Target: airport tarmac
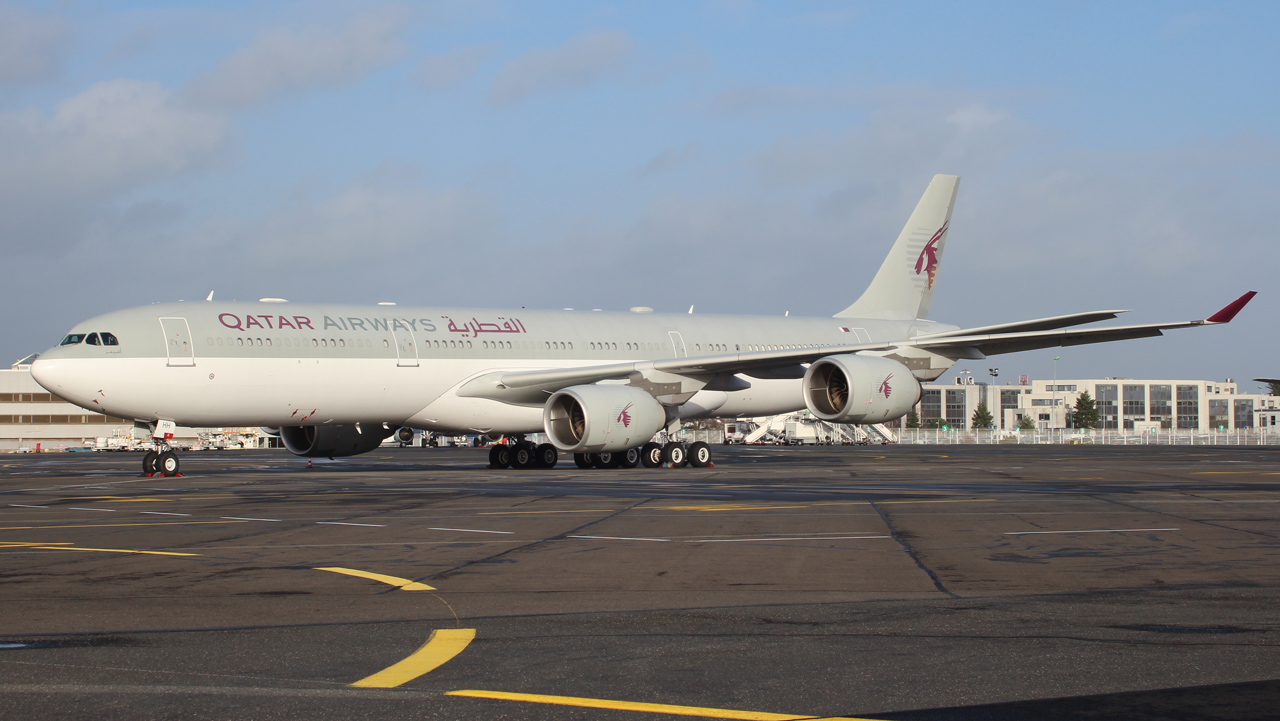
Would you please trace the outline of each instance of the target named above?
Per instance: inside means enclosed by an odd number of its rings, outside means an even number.
[[[488,470],[483,449],[398,449],[313,464],[278,450],[186,453],[181,478],[138,478],[139,454],[0,455],[0,719],[178,719],[816,719],[1275,719],[1280,702],[1280,449],[1263,447],[901,446],[791,448],[719,447],[714,469],[579,470],[563,458],[556,470]]]

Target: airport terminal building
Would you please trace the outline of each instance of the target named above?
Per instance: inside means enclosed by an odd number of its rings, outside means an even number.
[[[1070,428],[1075,404],[1082,393],[1088,392],[1097,405],[1099,429],[1136,431],[1166,429],[1199,431],[1260,429],[1264,421],[1270,426],[1277,415],[1279,396],[1241,393],[1235,381],[1133,379],[1120,377],[1093,379],[1026,380],[1020,385],[998,385],[982,383],[964,374],[956,376],[950,384],[926,384],[916,409],[923,427],[940,424],[953,428],[968,428],[979,403],[985,402],[994,419],[996,429],[1014,429],[1029,415],[1039,429]]]

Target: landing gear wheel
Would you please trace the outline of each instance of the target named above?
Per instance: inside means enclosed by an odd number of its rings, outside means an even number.
[[[489,454],[489,464],[491,468],[500,469],[508,468],[511,464],[510,449],[506,444],[496,444],[491,447]]]
[[[597,468],[605,469],[606,468],[618,468],[621,464],[621,454],[617,452],[602,452],[595,455],[595,464]]]
[[[581,469],[591,469],[594,465],[591,454],[576,453],[573,456],[575,465]]]
[[[158,471],[156,465],[157,460],[159,456],[158,452],[154,450],[148,450],[144,456],[142,463],[143,474],[147,476],[155,475]]]
[[[672,467],[679,468],[686,466],[688,463],[688,455],[685,447],[682,443],[670,442],[662,448],[662,459],[664,463],[669,463]]]
[[[536,468],[550,469],[555,467],[558,461],[558,451],[554,445],[547,443],[537,446],[535,453]]]
[[[510,454],[512,467],[519,469],[529,469],[534,467],[535,459],[535,455],[534,448],[529,444],[522,443],[516,445],[512,450]]]
[[[637,448],[631,448],[617,454],[620,460],[620,467],[627,468],[634,468],[640,463],[640,450]]]
[[[663,462],[663,446],[655,442],[648,442],[640,449],[640,459],[645,468],[656,468],[661,466]]]
[[[179,459],[176,453],[171,450],[159,454],[155,462],[156,469],[166,477],[171,477],[179,475],[180,463]]]
[[[689,446],[688,451],[689,461],[692,466],[702,468],[709,467],[712,465],[711,458],[712,453],[709,445],[704,442],[695,442]]]

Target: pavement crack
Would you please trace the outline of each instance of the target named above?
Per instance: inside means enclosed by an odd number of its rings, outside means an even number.
[[[952,598],[958,599],[962,597],[947,589],[937,574],[923,562],[910,545],[900,537],[892,522],[876,502],[872,501],[870,505],[879,515],[889,532],[893,540],[898,543],[918,567],[928,575],[939,592],[947,595]]]

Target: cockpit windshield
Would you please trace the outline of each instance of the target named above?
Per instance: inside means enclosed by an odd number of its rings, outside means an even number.
[[[84,334],[68,334],[59,345],[72,345],[81,343],[85,339],[86,335]]]
[[[92,345],[96,346],[102,344],[97,333],[92,333],[88,335],[85,341],[88,345]]]
[[[100,333],[103,346],[118,346],[119,344],[118,339],[113,334],[105,332]]]

